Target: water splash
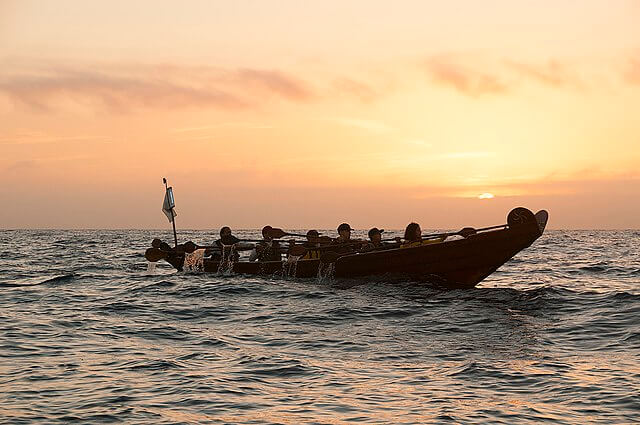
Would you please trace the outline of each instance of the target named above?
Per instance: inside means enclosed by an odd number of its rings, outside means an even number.
[[[183,267],[183,271],[187,273],[200,272],[204,272],[204,257],[205,249],[198,249],[191,253],[185,253],[185,255]]]
[[[318,283],[325,283],[333,281],[335,277],[335,263],[324,263],[321,261],[318,268],[318,272],[317,279]]]
[[[289,255],[287,259],[282,262],[282,274],[283,278],[292,277],[296,277],[297,271],[297,265],[299,260],[302,256]]]
[[[222,257],[219,263],[217,274],[228,275],[233,273],[234,264],[238,256],[236,248],[236,244],[228,245],[222,244]]]
[[[156,262],[147,262],[147,274],[151,274],[151,275],[155,274],[156,270]]]

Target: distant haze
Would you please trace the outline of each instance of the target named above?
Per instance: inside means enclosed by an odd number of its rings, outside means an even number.
[[[162,176],[175,188],[179,227],[216,229],[223,225],[256,229],[265,224],[291,228],[333,228],[344,220],[356,227],[402,228],[412,220],[428,229],[504,223],[509,209],[519,206],[550,211],[550,228],[640,228],[640,4],[636,1],[434,1],[266,2],[164,1],[4,1],[0,3],[0,228],[161,228],[169,225],[160,210],[164,192]]]

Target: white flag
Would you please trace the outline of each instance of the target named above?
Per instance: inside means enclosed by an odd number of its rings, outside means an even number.
[[[174,218],[177,214],[174,209],[175,205],[172,189],[170,186],[166,191],[163,204],[162,210],[170,222],[173,222]]]

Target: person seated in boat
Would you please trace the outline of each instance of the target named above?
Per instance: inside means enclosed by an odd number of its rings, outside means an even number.
[[[306,238],[307,240],[303,243],[303,247],[307,249],[307,251],[301,259],[320,259],[320,252],[317,248],[321,246],[321,240],[320,235],[318,231],[311,229],[306,234]]]
[[[309,248],[315,248],[319,246],[320,246],[320,235],[318,231],[316,230],[309,230],[306,234],[306,240],[303,244],[304,247]]]
[[[263,227],[262,232],[263,240],[257,243],[255,247],[252,251],[249,257],[249,261],[281,261],[280,245],[278,241],[273,241],[272,227],[267,225]]]
[[[337,229],[339,236],[333,240],[333,245],[339,245],[336,247],[330,250],[341,253],[346,253],[355,251],[361,249],[364,244],[364,241],[359,240],[351,238],[351,233],[353,229],[347,223],[343,223],[339,225]]]
[[[382,241],[382,234],[385,230],[374,227],[368,231],[369,242],[362,248],[368,250],[372,250],[384,247],[384,244]]]
[[[422,244],[422,232],[418,223],[412,222],[406,227],[404,235],[404,241],[401,245],[401,247],[417,246]]]
[[[352,229],[348,223],[342,223],[337,227],[338,236],[334,241],[334,242],[339,244],[352,242],[351,241],[351,233]]]
[[[167,243],[157,238],[156,238],[152,240],[152,244],[151,244],[153,248],[159,249],[163,251],[168,251],[172,250],[171,246]]]
[[[220,229],[220,239],[216,240],[215,244],[219,247],[222,247],[226,245],[233,245],[241,241],[233,235],[232,236],[232,231],[229,226],[225,226]]]
[[[420,226],[416,223],[411,222],[405,230],[404,238],[404,242],[401,243],[401,248],[414,247],[429,244],[435,243],[442,242],[446,239],[446,236],[442,236],[434,235],[427,239],[423,239],[421,230]]]
[[[215,241],[215,245],[222,251],[231,249],[229,247],[241,241],[239,239],[232,235],[232,231],[230,227],[225,226],[220,229],[220,239]],[[234,257],[234,261],[237,261],[239,258],[239,254],[235,251]]]

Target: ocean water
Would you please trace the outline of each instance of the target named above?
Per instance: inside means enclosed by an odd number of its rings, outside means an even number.
[[[159,262],[155,274],[149,274],[143,254],[153,237],[172,238],[166,231],[0,231],[0,422],[8,424],[55,423],[217,424],[380,423],[602,424],[640,422],[640,231],[550,231],[473,290],[442,291],[409,282],[393,283],[377,280],[351,282],[182,274]],[[214,232],[181,232],[180,237],[204,243],[214,239]]]

